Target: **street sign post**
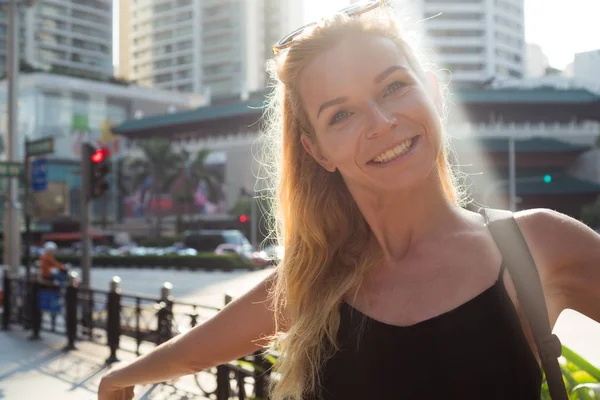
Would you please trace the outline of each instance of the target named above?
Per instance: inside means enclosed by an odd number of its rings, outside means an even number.
[[[54,137],[45,137],[33,141],[25,140],[25,152],[24,165],[25,163],[24,184],[25,189],[24,198],[25,207],[23,207],[25,219],[25,256],[26,278],[29,282],[30,276],[30,266],[31,262],[30,257],[31,229],[31,217],[32,211],[30,205],[30,191],[37,192],[45,191],[47,187],[47,159],[37,159],[30,163],[31,157],[41,156],[54,153]]]
[[[23,167],[21,163],[17,162],[0,162],[0,177],[14,178],[18,178],[22,176]]]
[[[47,185],[47,159],[37,159],[32,162],[31,167],[32,172],[31,175],[31,186],[34,193],[46,191]]]

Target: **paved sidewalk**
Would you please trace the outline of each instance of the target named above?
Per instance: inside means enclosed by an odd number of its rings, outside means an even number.
[[[102,375],[106,370],[104,359],[106,355],[106,347],[84,343],[80,344],[77,351],[65,352],[61,349],[65,343],[65,339],[57,335],[43,334],[43,340],[33,341],[29,340],[27,335],[19,326],[13,326],[11,331],[0,333],[0,399],[63,399],[67,400],[76,399],[95,399],[99,382]]]
[[[0,400],[97,400],[97,390],[102,376],[108,369],[104,362],[109,353],[106,346],[85,342],[78,343],[75,351],[65,352],[63,348],[66,341],[62,336],[42,332],[43,340],[34,341],[28,340],[28,334],[16,325],[9,331],[0,331]],[[175,385],[165,384],[136,387],[136,400],[164,400],[203,399],[190,376],[177,381]],[[135,355],[122,351],[117,354],[124,361],[132,359]]]

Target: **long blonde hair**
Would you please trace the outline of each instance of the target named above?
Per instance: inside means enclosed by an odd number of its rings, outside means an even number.
[[[275,178],[276,195],[274,205],[277,238],[285,249],[284,257],[277,270],[277,276],[271,295],[276,317],[277,333],[273,342],[282,351],[277,370],[279,377],[272,389],[273,399],[300,400],[304,394],[315,391],[319,384],[319,372],[324,362],[337,351],[336,337],[339,324],[339,307],[345,294],[358,287],[365,272],[382,257],[368,225],[338,172],[330,173],[320,166],[304,149],[301,143],[301,134],[314,138],[314,132],[304,111],[298,93],[298,77],[302,70],[317,54],[332,48],[349,33],[362,33],[382,36],[393,40],[408,58],[411,67],[423,77],[424,72],[414,53],[402,37],[394,19],[387,13],[370,12],[360,17],[335,16],[325,20],[296,40],[291,48],[270,61],[269,68],[275,86],[265,116],[264,139],[270,146],[271,163],[275,168],[269,174]],[[444,147],[437,161],[437,170],[446,195],[454,202],[458,201],[453,177]]]

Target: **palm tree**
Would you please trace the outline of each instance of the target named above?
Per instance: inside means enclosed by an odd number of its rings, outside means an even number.
[[[134,159],[130,161],[129,168],[134,172],[134,187],[138,187],[143,182],[150,182],[149,192],[151,196],[151,202],[156,203],[160,195],[168,192],[172,184],[180,173],[180,155],[173,152],[172,146],[169,140],[158,138],[154,138],[149,140],[141,142],[139,146],[145,157],[141,159]],[[156,210],[156,234],[159,238],[162,234],[162,202],[158,201],[158,207]]]
[[[189,213],[189,206],[194,204],[195,200],[194,196],[200,182],[204,182],[207,188],[208,200],[212,202],[216,202],[222,185],[223,179],[219,172],[212,169],[206,165],[206,160],[212,150],[206,149],[202,149],[193,155],[189,152],[184,150],[179,153],[179,164],[181,169],[185,171],[182,184],[174,194],[182,205],[184,205],[184,213]]]

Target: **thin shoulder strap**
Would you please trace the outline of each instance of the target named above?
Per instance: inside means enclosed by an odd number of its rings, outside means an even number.
[[[562,352],[562,347],[560,341],[556,335],[552,334],[543,289],[536,266],[527,244],[513,216],[512,212],[503,210],[489,209],[481,209],[489,229],[503,258],[503,263],[508,269],[516,289],[518,299],[529,323],[548,383],[550,393],[552,400],[568,400],[567,394],[558,360]]]

